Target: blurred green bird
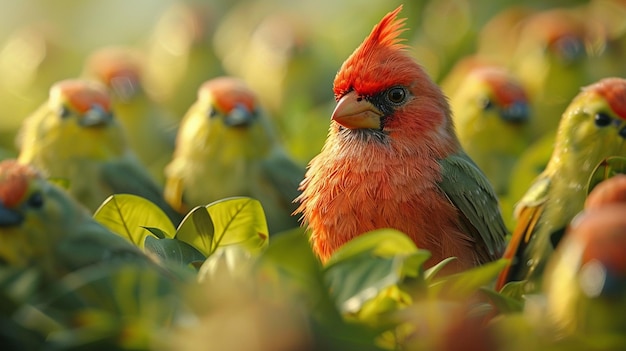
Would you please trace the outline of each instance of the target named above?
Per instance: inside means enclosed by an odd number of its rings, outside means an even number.
[[[498,196],[504,196],[508,190],[510,173],[519,156],[530,143],[530,132],[531,116],[530,105],[526,91],[516,77],[503,67],[494,65],[482,64],[477,64],[473,67],[467,69],[465,77],[456,88],[448,94],[459,141],[467,153],[483,171],[493,186]]]
[[[178,120],[169,114],[146,94],[143,81],[144,62],[138,51],[130,47],[112,46],[101,48],[91,53],[86,62],[83,71],[83,76],[90,79],[95,79],[105,84],[110,90],[113,110],[119,122],[126,132],[128,143],[140,160],[148,169],[155,180],[164,185],[165,178],[163,170],[170,159],[174,148],[177,124]]]
[[[593,19],[575,7],[567,8],[563,7],[539,11],[524,18],[519,24],[519,35],[513,55],[510,60],[511,69],[528,89],[535,116],[532,125],[533,138],[537,139],[544,135],[555,131],[559,125],[560,115],[578,92],[580,87],[590,84],[597,80],[588,71],[589,58],[593,53],[589,51],[593,44],[594,39],[588,29]]]
[[[623,348],[626,343],[626,325],[622,317],[626,314],[626,215],[626,176],[618,175],[602,182],[590,193],[585,205],[585,210],[571,224],[565,237],[548,263],[543,281],[546,298],[546,317],[559,336],[583,336],[599,342],[614,341]]]
[[[49,177],[62,179],[68,182],[68,192],[90,210],[95,211],[108,196],[119,193],[127,193],[144,197],[163,209],[174,223],[178,224],[182,217],[170,208],[163,198],[163,192],[129,147],[123,129],[113,114],[110,96],[106,87],[99,82],[79,79],[69,79],[55,83],[50,89],[49,99],[29,117],[25,120],[18,138],[19,151],[18,161],[31,164],[45,172]]]
[[[578,212],[582,210],[586,195],[586,185],[595,167],[607,157],[615,155],[626,156],[626,83],[626,79],[618,78],[606,78],[582,89],[564,112],[557,133],[554,150],[545,170],[538,176],[517,205],[515,211],[517,222],[504,256],[512,261],[500,275],[496,287],[501,288],[507,281],[528,280],[527,287],[529,291],[536,291],[547,260],[562,237],[567,225]]]
[[[299,226],[296,216],[290,216],[297,207],[293,202],[298,193],[299,182],[304,178],[304,167],[294,162],[283,148],[270,123],[258,104],[255,93],[241,80],[224,76],[207,81],[199,88],[197,100],[190,108],[180,125],[173,158],[166,170],[165,198],[172,207],[183,213],[195,206],[208,204],[214,201],[233,196],[249,196],[260,201],[265,211],[270,234]]]
[[[57,185],[45,179],[41,172],[31,165],[24,165],[13,159],[0,162],[0,258],[6,267],[39,273],[31,296],[20,296],[21,303],[10,318],[18,324],[41,333],[46,339],[46,347],[65,349],[83,346],[93,349],[97,345],[108,345],[104,349],[146,349],[158,336],[157,332],[167,326],[182,303],[179,290],[185,285],[183,278],[170,272],[128,240],[109,230],[92,218],[88,210]],[[55,321],[56,328],[49,330],[45,325],[32,322],[46,319]],[[22,285],[31,281],[23,280]]]
[[[0,256],[6,264],[17,267],[26,267],[33,265],[42,270],[47,278],[54,279],[76,270],[102,261],[113,260],[130,260],[152,264],[152,260],[129,241],[107,229],[92,218],[88,210],[74,199],[63,189],[57,185],[46,180],[41,172],[33,166],[22,164],[13,158],[0,162]]]
[[[167,7],[158,19],[144,46],[145,57],[144,86],[148,94],[177,118],[180,119],[194,100],[195,94],[200,85],[205,81],[223,73],[221,63],[216,57],[213,46],[213,30],[220,18],[221,6],[216,2],[205,2],[175,1],[171,6]]]

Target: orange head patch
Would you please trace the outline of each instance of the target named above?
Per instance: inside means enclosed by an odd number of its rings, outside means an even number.
[[[398,36],[408,29],[404,27],[406,18],[398,19],[397,16],[403,7],[401,6],[384,16],[382,20],[374,27],[369,35],[361,44],[348,58],[343,64],[336,76],[334,82],[334,93],[337,100],[354,88],[360,95],[369,95],[378,92],[386,87],[391,82],[398,84],[410,82],[414,77],[414,68],[416,64],[406,52],[407,45],[402,44],[403,39]]]
[[[117,78],[125,78],[136,84],[138,83],[141,75],[140,70],[140,66],[137,58],[132,53],[122,48],[109,47],[98,50],[89,57],[87,64],[87,71],[109,86],[111,86],[113,80]]]
[[[204,83],[200,88],[198,92],[198,99],[204,99],[206,95],[212,95],[215,104],[223,113],[229,113],[235,106],[242,105],[250,111],[254,111],[256,108],[256,95],[248,86],[244,81],[233,77],[227,77],[225,76],[212,79]]]
[[[505,70],[493,67],[484,67],[482,68],[478,68],[473,74],[477,75],[491,86],[497,103],[502,106],[509,106],[517,102],[527,102],[528,98],[525,89],[518,81],[514,80],[514,77]]]
[[[11,159],[0,162],[0,203],[2,203],[4,207],[13,208],[19,205],[28,191],[29,185],[32,179],[41,177],[40,173],[34,168],[28,165],[18,163],[17,160]]]
[[[626,120],[626,79],[612,77],[603,79],[596,83],[582,89],[585,91],[592,91],[604,97],[613,111],[622,119]]]
[[[111,103],[109,94],[106,87],[100,83],[92,81],[77,79],[69,79],[58,82],[51,87],[50,92],[50,100],[55,101],[64,101],[77,111],[82,114],[86,112],[94,106],[100,106],[105,112],[110,112],[111,108]]]

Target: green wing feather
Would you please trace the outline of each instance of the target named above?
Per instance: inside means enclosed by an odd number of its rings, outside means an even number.
[[[162,190],[146,171],[132,158],[124,158],[113,162],[108,162],[103,165],[101,173],[101,181],[105,183],[111,190],[113,194],[121,194],[125,193],[140,196],[154,203],[166,213],[176,227],[181,220],[183,216],[177,212],[165,201]]]
[[[275,150],[271,156],[263,160],[261,164],[262,170],[265,177],[282,198],[286,207],[295,211],[298,205],[294,203],[294,199],[301,193],[298,189],[300,183],[304,177],[305,173],[305,168],[297,164],[291,159],[281,150]]]
[[[441,160],[442,178],[439,185],[454,205],[458,208],[462,221],[466,226],[468,232],[477,242],[479,248],[484,247],[487,251],[480,255],[486,261],[495,259],[501,256],[504,247],[507,230],[502,218],[495,192],[484,174],[472,160],[464,152],[459,152]]]

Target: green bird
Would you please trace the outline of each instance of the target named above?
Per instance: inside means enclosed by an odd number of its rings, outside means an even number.
[[[69,79],[55,83],[50,89],[49,99],[24,122],[18,140],[20,150],[18,160],[23,163],[29,163],[46,173],[49,177],[62,179],[68,182],[68,192],[93,212],[112,194],[127,193],[143,197],[161,207],[176,225],[182,217],[170,208],[164,200],[162,189],[150,175],[133,151],[129,148],[124,130],[115,117],[111,105],[111,99],[106,87],[99,82],[80,79]]]
[[[563,337],[583,336],[597,340],[613,340],[621,342],[622,348],[626,343],[626,325],[623,317],[626,313],[626,216],[626,176],[618,175],[602,182],[590,193],[585,205],[585,211],[572,222],[562,242],[557,248],[546,267],[543,283],[544,292],[546,296],[546,318],[558,334]]]
[[[466,72],[465,77],[449,96],[458,138],[466,152],[485,174],[493,186],[497,194],[501,196],[507,193],[511,169],[530,142],[530,125],[531,121],[530,106],[526,90],[514,75],[501,66],[480,64],[471,68]]]
[[[89,55],[84,66],[83,75],[90,79],[95,79],[103,83],[109,88],[112,102],[112,107],[119,122],[124,129],[130,147],[147,168],[154,179],[163,185],[164,181],[163,169],[170,159],[174,148],[177,120],[156,103],[145,91],[143,80],[145,62],[139,52],[130,47],[114,46],[100,48]]]
[[[535,115],[532,125],[533,138],[538,138],[557,129],[560,115],[575,96],[581,86],[587,85],[597,80],[589,72],[589,57],[593,54],[589,51],[593,44],[594,37],[589,33],[589,27],[593,25],[594,20],[585,15],[576,8],[554,8],[537,12],[526,17],[519,24],[519,37],[515,41],[517,45],[509,62],[511,69],[522,81],[528,88],[530,98],[533,102],[533,108]]]
[[[572,101],[562,116],[556,137],[554,150],[545,170],[538,176],[517,205],[515,211],[517,222],[504,256],[512,261],[498,278],[497,287],[501,288],[506,282],[518,280],[528,280],[527,287],[531,292],[537,289],[547,260],[560,240],[567,225],[578,212],[582,210],[586,196],[586,185],[595,167],[607,157],[615,155],[626,156],[626,150],[626,86],[626,79],[618,78],[606,78],[584,88]]]
[[[11,317],[20,325],[26,324],[46,337],[46,346],[55,349],[73,348],[83,344],[102,349],[148,349],[148,344],[158,337],[156,330],[161,330],[171,323],[173,316],[182,304],[180,289],[185,286],[187,278],[168,270],[128,240],[108,229],[93,219],[88,209],[76,201],[62,188],[44,178],[42,172],[30,165],[22,164],[13,159],[0,162],[0,256],[5,268],[37,273],[34,290],[20,297],[20,303]],[[62,331],[46,329],[45,324],[27,324],[42,318],[55,320],[56,325],[62,326]]]
[[[106,260],[132,260],[151,264],[152,260],[129,241],[107,229],[92,218],[88,210],[74,199],[61,187],[45,179],[41,171],[30,165],[23,164],[14,159],[0,161],[0,256],[6,264],[22,268],[33,266],[40,268],[46,277],[53,280],[81,268]]]
[[[189,109],[182,121],[178,132],[173,159],[166,168],[165,198],[172,207],[184,213],[191,207],[208,204],[214,201],[233,196],[247,196],[259,200],[264,209],[271,234],[299,226],[297,218],[291,215],[297,207],[292,201],[298,196],[298,184],[304,177],[304,167],[293,161],[282,146],[269,120],[258,105],[256,95],[242,80],[225,76],[207,81],[199,88],[197,100]]]

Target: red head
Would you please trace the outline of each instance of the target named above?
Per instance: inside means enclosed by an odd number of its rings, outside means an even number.
[[[613,77],[603,79],[596,83],[582,89],[586,92],[594,92],[604,97],[613,111],[621,118],[626,120],[626,79]]]
[[[375,134],[384,139],[389,138],[399,142],[410,144],[426,143],[432,146],[436,139],[442,140],[454,136],[448,104],[440,89],[428,76],[421,67],[409,54],[399,35],[407,29],[403,27],[406,19],[397,19],[402,6],[387,14],[373,29],[370,34],[343,64],[336,76],[334,83],[334,91],[338,104],[331,118],[337,123],[332,128],[338,130],[339,126],[355,130],[370,130],[364,134]],[[415,135],[420,135],[420,141],[416,141]]]
[[[109,87],[113,87],[122,80],[126,81],[136,87],[140,82],[140,76],[141,76],[139,59],[130,51],[120,47],[106,47],[92,53],[87,62],[86,67],[87,71]]]
[[[77,79],[67,79],[59,82],[53,85],[50,90],[50,101],[55,106],[61,105],[63,102],[75,109],[78,113],[83,114],[89,110],[96,106],[107,112],[110,112],[111,106],[110,97],[106,88],[100,83]]]
[[[16,208],[26,196],[32,179],[41,177],[38,171],[28,165],[18,163],[16,160],[5,160],[0,163],[0,205],[6,208]]]
[[[231,77],[218,77],[205,82],[200,88],[198,94],[198,99],[201,100],[210,95],[212,97],[214,105],[224,113],[229,113],[232,109],[238,105],[244,106],[246,108],[250,111],[254,111],[256,106],[256,97],[254,92],[247,86],[245,82],[239,79]]]

